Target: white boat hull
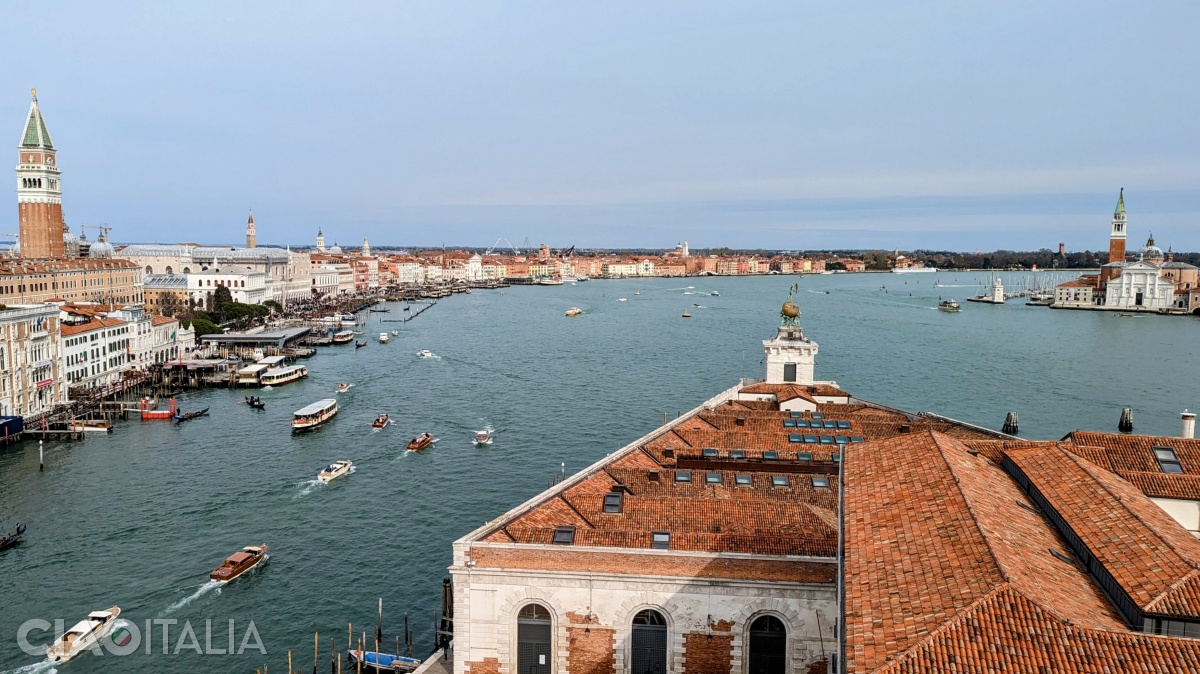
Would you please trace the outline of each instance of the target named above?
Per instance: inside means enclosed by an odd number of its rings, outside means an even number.
[[[58,663],[66,662],[83,652],[99,645],[100,641],[111,633],[115,627],[121,611],[115,606],[108,610],[111,616],[102,622],[92,620],[90,616],[88,620],[82,621],[74,626],[50,647],[47,652],[47,661]]]

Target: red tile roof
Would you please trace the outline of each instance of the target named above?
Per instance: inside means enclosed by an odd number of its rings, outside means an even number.
[[[1084,431],[1075,431],[1064,438],[1068,443],[1064,445],[1073,452],[1119,475],[1135,485],[1149,497],[1200,500],[1200,440],[1165,436],[1144,436]],[[1168,447],[1174,450],[1184,474],[1164,473],[1151,450],[1156,446]]]

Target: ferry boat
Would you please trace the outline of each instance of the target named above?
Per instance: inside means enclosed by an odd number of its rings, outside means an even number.
[[[961,311],[960,305],[953,299],[939,301],[938,309],[947,312],[957,312]]]
[[[349,330],[341,330],[333,334],[331,338],[333,344],[347,344],[353,341],[354,337],[354,333]]]
[[[269,369],[268,364],[259,363],[255,363],[237,371],[237,386],[256,386],[260,385],[259,377]]]
[[[242,575],[268,558],[268,547],[265,543],[258,546],[248,546],[226,558],[220,567],[210,573],[210,579],[222,583],[226,583]]]
[[[403,672],[411,672],[421,665],[421,660],[404,656],[354,649],[349,652],[349,660],[351,668],[356,671],[361,667],[361,671],[376,674]]]
[[[326,467],[318,473],[317,479],[322,482],[327,483],[337,478],[349,473],[353,466],[352,462],[348,460],[338,460]]]
[[[560,286],[564,284],[563,280],[560,278],[543,278],[538,281],[538,285],[551,286]]]
[[[492,444],[492,440],[493,430],[490,428],[485,428],[475,432],[474,440],[475,446],[486,446]]]
[[[378,337],[378,340],[381,344],[385,344],[389,342],[389,337],[387,332],[381,332]]]
[[[433,441],[433,437],[431,433],[426,432],[414,437],[407,445],[408,450],[418,451],[427,448]]]
[[[273,369],[263,373],[260,377],[260,383],[264,386],[277,386],[298,380],[309,375],[306,366],[296,365],[291,366]]]
[[[0,536],[0,551],[8,549],[17,545],[21,540],[27,529],[27,525],[18,523],[10,533],[4,536]]]
[[[565,312],[565,315],[569,317],[579,315],[583,313],[583,310],[577,307],[572,307]]]
[[[100,640],[109,634],[114,628],[121,610],[118,606],[113,606],[108,610],[90,612],[86,619],[76,624],[64,633],[47,651],[47,660],[57,663],[66,662],[82,652],[99,646]]]
[[[386,427],[390,423],[390,418],[388,414],[384,413],[379,415],[372,423],[372,429],[382,429]]]
[[[113,429],[112,425],[107,421],[89,420],[87,421],[77,421],[72,424],[71,429],[74,432],[89,432],[112,433]]]
[[[292,423],[292,431],[303,431],[311,429],[325,423],[334,417],[338,411],[337,399],[323,399],[294,412]]]

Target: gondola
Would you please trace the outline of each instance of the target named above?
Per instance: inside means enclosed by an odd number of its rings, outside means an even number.
[[[368,342],[362,341],[355,341],[355,344],[356,348],[361,348],[366,346]]]
[[[386,308],[384,309],[369,309],[370,314],[371,313],[386,313],[390,312],[390,309]]]
[[[0,537],[0,551],[6,550],[18,544],[21,540],[27,528],[27,525],[18,523],[10,534]]]
[[[201,416],[207,415],[209,408],[205,408],[195,412],[182,413],[182,414],[177,413],[174,418],[177,422],[181,422],[191,420]]]
[[[265,409],[265,403],[259,398],[255,396],[248,396],[245,398],[245,402],[252,407],[259,410]]]

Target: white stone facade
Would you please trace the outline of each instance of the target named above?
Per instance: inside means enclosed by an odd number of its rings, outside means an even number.
[[[207,306],[208,298],[215,293],[217,288],[223,286],[229,289],[233,301],[245,304],[262,304],[266,299],[266,274],[248,269],[222,269],[218,268],[188,275],[188,295],[190,300],[200,306]]]
[[[815,360],[818,350],[817,343],[803,337],[803,331],[798,327],[781,327],[776,338],[762,341],[766,357],[766,384],[787,384],[810,385],[814,383]]]
[[[58,324],[58,307],[51,305],[44,306],[12,307],[0,312],[0,415],[30,417],[49,411],[53,406],[67,401],[67,387],[64,381],[61,334]]]
[[[1105,294],[1105,308],[1136,310],[1166,310],[1172,307],[1174,300],[1175,285],[1171,281],[1160,276],[1160,266],[1145,262],[1134,262],[1125,265],[1118,277],[1109,281]]]
[[[86,324],[75,326],[63,325],[63,359],[65,376],[70,386],[88,388],[106,385],[120,381],[126,372],[134,368],[134,357],[132,353],[132,345],[135,338],[135,326],[120,319],[93,319]]]

